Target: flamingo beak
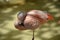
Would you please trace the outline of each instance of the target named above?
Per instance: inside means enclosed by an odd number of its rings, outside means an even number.
[[[54,20],[53,16],[49,14],[47,14],[48,16],[48,20]]]

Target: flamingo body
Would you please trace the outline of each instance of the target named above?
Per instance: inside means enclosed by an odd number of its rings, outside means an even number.
[[[17,29],[21,30],[32,29],[32,30],[38,28],[40,24],[41,25],[43,23],[47,22],[48,20],[52,20],[53,18],[51,15],[43,11],[37,10],[32,10],[30,11],[25,14],[22,12],[20,12],[17,16],[18,19],[16,23],[15,21],[15,24],[14,24]]]

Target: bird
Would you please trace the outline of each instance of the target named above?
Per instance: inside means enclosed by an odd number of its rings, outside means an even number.
[[[19,12],[18,16],[17,14],[17,19],[18,19],[14,24],[15,27],[20,30],[29,30],[27,29],[33,30],[33,36],[32,40],[34,40],[34,33],[35,29],[37,29],[40,25],[49,21],[50,20],[54,20],[53,16],[50,14],[46,12],[39,10],[31,10],[25,13],[23,12]]]

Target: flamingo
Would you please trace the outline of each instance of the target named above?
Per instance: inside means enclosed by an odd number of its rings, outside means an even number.
[[[36,29],[42,24],[48,22],[48,20],[53,20],[53,15],[52,17],[49,13],[39,10],[32,10],[25,13],[23,12],[19,12],[17,16],[17,20],[18,19],[14,24],[15,27],[20,30],[26,30],[31,29],[33,32],[33,36],[32,40],[34,40],[34,33],[35,29]]]

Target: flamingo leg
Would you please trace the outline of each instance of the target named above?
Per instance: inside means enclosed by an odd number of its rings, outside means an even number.
[[[33,30],[33,35],[32,40],[34,40],[34,34],[35,30]]]

